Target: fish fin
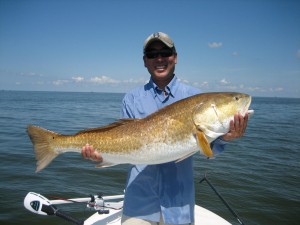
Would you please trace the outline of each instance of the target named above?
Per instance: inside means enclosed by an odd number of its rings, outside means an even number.
[[[226,133],[218,133],[214,131],[207,129],[205,126],[199,125],[198,129],[202,131],[206,136],[212,139],[217,139],[219,137],[224,135]]]
[[[50,144],[56,137],[60,136],[59,134],[45,129],[37,126],[29,125],[27,128],[27,132],[33,144],[35,155],[37,161],[36,166],[37,164],[36,172],[35,170],[36,173],[40,171],[50,164],[52,160],[58,156],[59,154]]]
[[[198,130],[196,133],[196,136],[199,147],[202,149],[203,154],[207,156],[208,157],[213,157],[213,152],[207,139],[204,133],[203,132]]]
[[[102,162],[94,167],[99,168],[104,168],[114,166],[118,164],[114,164],[109,162]]]
[[[193,155],[194,153],[195,155],[195,152],[191,152],[193,153],[190,153],[182,157],[175,161],[175,163],[178,163]]]
[[[140,120],[141,119],[132,119],[128,118],[130,119],[121,119],[117,121],[116,121],[113,123],[106,126],[101,127],[93,128],[86,129],[78,132],[76,135],[79,134],[91,132],[102,132],[110,130],[117,127],[122,126],[126,124]]]

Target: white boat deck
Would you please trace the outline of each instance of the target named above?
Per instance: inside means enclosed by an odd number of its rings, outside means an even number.
[[[195,225],[228,225],[232,224],[230,223],[221,217],[214,213],[204,208],[197,205],[195,207]],[[84,225],[121,225],[121,222],[122,210],[118,210],[110,209],[110,213],[108,214],[100,214],[96,213],[94,214],[86,220],[85,221]]]

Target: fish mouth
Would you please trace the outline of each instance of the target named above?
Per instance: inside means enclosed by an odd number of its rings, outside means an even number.
[[[253,109],[249,109],[247,112],[249,117],[252,117],[254,113],[254,110]]]

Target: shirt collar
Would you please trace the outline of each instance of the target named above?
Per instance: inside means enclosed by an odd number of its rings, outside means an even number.
[[[151,91],[155,98],[157,95],[161,95],[163,91],[165,91],[166,95],[166,96],[170,96],[174,97],[175,92],[176,94],[178,80],[176,76],[174,75],[173,79],[170,82],[165,88],[165,90],[162,90],[155,84],[152,78],[150,78],[149,84],[151,88]]]

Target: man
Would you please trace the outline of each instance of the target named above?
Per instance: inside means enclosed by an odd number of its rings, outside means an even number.
[[[173,162],[155,165],[131,165],[129,169],[125,194],[122,222],[123,225],[145,224],[149,225],[156,224],[194,224],[194,210],[195,200],[193,174],[193,157],[190,157],[177,163]],[[171,38],[166,34],[159,32],[151,35],[144,41],[144,65],[148,70],[151,76],[150,81],[146,84],[133,90],[126,94],[123,100],[122,114],[123,118],[143,118],[163,107],[184,98],[200,93],[198,89],[191,87],[180,82],[177,78],[174,73],[177,62],[177,54],[175,46]],[[247,126],[248,117],[247,113],[244,118],[240,115],[236,115],[230,125],[230,132],[212,143],[212,148],[215,154],[224,150],[224,146],[226,142],[242,136]],[[82,150],[83,157],[98,161],[102,160],[102,156],[91,147],[93,146],[85,145]]]

